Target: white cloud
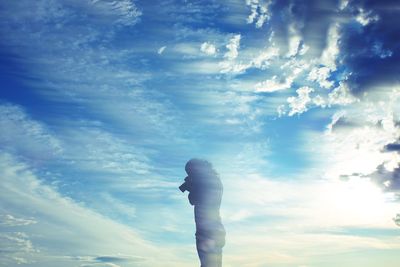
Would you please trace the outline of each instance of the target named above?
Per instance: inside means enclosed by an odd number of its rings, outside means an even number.
[[[204,53],[208,55],[215,55],[216,53],[216,48],[213,44],[208,42],[205,42],[201,44],[200,50]]]
[[[267,69],[267,68],[271,67],[273,68],[279,56],[279,48],[272,45],[266,48],[256,52],[256,56],[248,56],[244,55],[245,61],[231,60],[225,60],[219,63],[220,69],[221,67],[220,73],[238,74],[243,73],[247,70],[251,68],[257,68],[263,70]],[[255,52],[253,51],[245,51],[248,53]]]
[[[339,3],[339,9],[342,10],[346,9],[347,5],[348,7],[349,1],[350,0],[340,0]]]
[[[293,23],[288,26],[288,32],[289,38],[288,36],[289,41],[288,46],[288,51],[286,56],[291,57],[291,56],[295,56],[300,53],[301,47],[302,49],[301,44],[302,38],[296,24],[294,23]],[[304,52],[306,51],[302,51],[302,54],[306,53]]]
[[[379,16],[378,15],[374,15],[372,11],[367,11],[364,9],[359,7],[357,16],[355,17],[356,21],[360,23],[362,26],[366,26],[371,23],[375,22],[379,20]]]
[[[276,111],[278,115],[278,117],[281,117],[287,114],[286,106],[283,104],[279,105],[276,109]]]
[[[345,82],[340,82],[338,87],[335,88],[328,96],[328,101],[329,105],[346,105],[351,104],[359,100],[354,96],[351,93],[347,83]]]
[[[236,63],[233,61],[223,61],[219,63],[220,71],[221,73],[238,74],[244,73],[251,65],[251,64],[239,62],[240,63]]]
[[[338,43],[340,38],[339,31],[339,25],[338,23],[334,23],[330,25],[327,35],[326,46],[322,53],[320,63],[324,65],[330,69],[331,71],[335,71],[337,67],[336,64],[336,60],[339,53],[339,48]]]
[[[315,67],[313,68],[312,68],[308,75],[307,80],[318,82],[321,87],[324,88],[330,88],[332,87],[334,83],[333,81],[329,81],[328,79],[330,76],[331,71],[330,68],[326,67]]]
[[[311,98],[309,94],[315,90],[311,88],[306,86],[300,88],[296,90],[297,96],[298,97],[291,97],[287,98],[287,101],[290,108],[288,115],[291,116],[295,114],[300,114],[308,110],[307,104],[311,103]]]
[[[163,46],[159,48],[157,52],[157,53],[161,55],[164,51],[166,48],[166,46]]]
[[[347,83],[343,81],[335,88],[328,94],[316,94],[313,98],[309,95],[316,90],[310,88],[306,86],[300,88],[296,90],[298,96],[294,97],[294,96],[287,98],[288,107],[283,104],[277,107],[277,111],[279,116],[287,115],[291,116],[297,113],[302,113],[307,111],[310,106],[315,106],[324,108],[328,107],[337,106],[345,106],[353,104],[360,100],[351,93]],[[314,79],[324,86],[330,86],[334,84],[326,80],[326,73],[329,73],[329,69],[324,67],[324,71],[320,72],[315,68],[309,73],[308,78],[309,80]],[[284,84],[277,84],[276,83],[277,87],[270,87],[275,88],[284,89]],[[289,112],[286,110],[289,109]]]
[[[385,49],[383,48],[383,44],[380,42],[376,42],[373,47],[373,52],[378,56],[383,59],[386,58],[391,57],[393,55],[393,51],[389,50],[390,49]]]
[[[254,58],[251,62],[251,66],[254,66],[255,68],[264,69],[268,68],[271,64],[271,63],[275,58],[279,56],[279,48],[271,46],[266,49],[261,51],[259,55]]]
[[[224,57],[228,59],[228,60],[232,60],[238,57],[238,50],[240,46],[241,35],[240,34],[236,34],[230,39],[228,45],[227,43],[226,48],[229,50],[225,53]]]
[[[324,98],[319,95],[316,95],[316,96],[312,98],[313,103],[317,106],[319,106],[323,108],[324,108],[328,105],[327,104]]]
[[[262,82],[255,85],[255,91],[258,92],[273,92],[283,90],[290,88],[293,82],[294,78],[290,76],[286,77],[287,78],[283,81],[279,81],[277,76],[275,75],[270,79]]]
[[[257,9],[257,5],[258,1],[256,0],[247,0],[246,3],[248,5],[250,5],[251,9],[251,13],[247,19],[247,23],[253,23],[258,15]]]
[[[250,6],[251,12],[247,19],[247,23],[250,24],[255,23],[256,28],[261,28],[264,24],[264,23],[270,19],[271,15],[269,11],[269,5],[271,4],[271,0],[266,2],[262,0],[246,0],[246,6]]]

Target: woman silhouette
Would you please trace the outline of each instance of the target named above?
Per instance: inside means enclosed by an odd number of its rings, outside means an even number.
[[[196,245],[199,258],[201,263],[201,267],[222,267],[222,248],[225,244],[225,230],[222,224],[219,211],[221,203],[223,188],[219,176],[213,168],[211,163],[205,160],[197,159],[190,159],[185,166],[185,170],[188,175],[185,179],[185,183],[180,187],[181,191],[190,191],[188,196],[190,204],[194,206],[194,214],[196,226]]]

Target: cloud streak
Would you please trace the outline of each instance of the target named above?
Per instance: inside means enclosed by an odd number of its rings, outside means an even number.
[[[84,255],[105,255],[93,257],[90,261],[99,262],[116,263],[124,261],[127,266],[135,265],[134,261],[141,260],[143,266],[151,266],[155,264],[149,256],[156,252],[163,254],[164,259],[168,259],[171,255],[166,249],[163,253],[153,244],[143,239],[132,229],[124,225],[115,222],[61,195],[53,188],[44,184],[31,172],[26,164],[17,162],[14,158],[9,155],[2,153],[0,160],[2,172],[1,201],[8,204],[1,209],[3,216],[9,221],[2,224],[2,230],[14,228],[18,231],[2,235],[2,244],[7,246],[2,264],[14,264],[20,262],[28,263],[32,266],[50,266],[58,262],[63,266],[81,262]],[[32,218],[28,220],[17,219],[16,215]],[[170,265],[174,267],[175,260],[172,256]],[[128,256],[105,256],[108,255],[121,255],[121,253]],[[19,212],[11,216],[10,213]],[[132,255],[132,250],[136,252]]]

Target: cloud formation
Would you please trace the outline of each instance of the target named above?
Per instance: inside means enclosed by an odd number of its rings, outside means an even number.
[[[226,58],[229,60],[233,60],[233,59],[237,58],[240,45],[241,36],[240,34],[236,34],[230,39],[228,44],[226,45],[227,51],[224,56]]]
[[[26,164],[18,162],[12,156],[2,153],[0,159],[2,183],[1,189],[1,202],[7,204],[1,208],[2,217],[7,220],[0,225],[3,231],[1,236],[3,249],[2,264],[11,264],[25,263],[34,266],[51,266],[55,264],[62,266],[69,266],[73,264],[96,262],[110,263],[110,264],[122,262],[127,266],[134,266],[136,261],[140,261],[143,266],[154,266],[154,262],[149,256],[156,252],[164,254],[164,260],[168,258],[168,252],[162,251],[154,245],[140,237],[134,230],[124,225],[115,222],[63,196],[50,186],[43,184],[29,168]],[[100,255],[93,258],[85,258],[85,255]],[[32,219],[18,219],[17,216],[24,216]],[[165,265],[176,266],[172,262]],[[134,257],[132,254],[132,250],[136,251]],[[9,213],[19,213],[14,215]]]
[[[204,53],[208,55],[214,55],[216,52],[216,48],[213,44],[208,42],[205,42],[201,44],[200,50]]]
[[[247,23],[251,24],[254,23],[256,27],[257,28],[261,28],[264,24],[270,17],[268,7],[271,3],[270,1],[266,1],[260,0],[262,1],[256,0],[246,0],[246,5],[251,7],[251,14],[249,15],[247,19]]]
[[[2,104],[0,107],[0,126],[2,130],[0,134],[0,143],[2,146],[2,150],[22,155],[39,160],[45,160],[49,158],[54,157],[62,152],[62,146],[60,141],[52,135],[50,130],[43,124],[31,119],[24,111],[21,107],[9,104]],[[16,142],[13,140],[19,140]]]
[[[369,252],[371,266],[381,257],[396,258],[399,252],[397,236],[399,188],[399,156],[398,22],[399,4],[395,1],[261,1],[159,1],[156,7],[153,1],[57,0],[22,1],[0,3],[1,60],[0,127],[1,202],[5,203],[0,209],[1,247],[4,265],[22,264],[35,266],[72,266],[192,266],[194,261],[192,211],[176,188],[185,174],[182,167],[189,157],[203,156],[214,161],[224,182],[225,195],[222,209],[229,239],[224,257],[227,266],[316,266],[333,267],[358,264],[359,254]],[[153,257],[156,252],[163,260],[162,264]],[[388,267],[397,266],[397,261],[387,262]]]

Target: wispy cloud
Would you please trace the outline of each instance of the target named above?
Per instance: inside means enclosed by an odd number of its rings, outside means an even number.
[[[118,2],[110,0],[91,0],[90,3],[92,7],[102,15],[116,15],[117,19],[116,23],[120,23],[124,25],[133,25],[137,23],[142,13],[135,5],[135,1],[129,0],[123,0]]]
[[[8,204],[2,208],[3,217],[14,220],[12,224],[6,223],[0,227],[10,229],[15,227],[16,231],[6,234],[2,234],[2,244],[7,247],[2,264],[15,264],[19,261],[28,263],[34,266],[51,266],[58,262],[65,265],[83,262],[78,258],[87,255],[102,255],[94,257],[91,261],[98,262],[119,263],[122,259],[128,267],[139,259],[146,266],[155,266],[150,256],[157,252],[163,254],[165,260],[170,258],[172,262],[164,264],[175,266],[176,259],[166,250],[161,250],[156,246],[145,240],[136,232],[130,228],[109,219],[58,193],[55,189],[40,182],[39,178],[31,171],[27,165],[19,162],[9,155],[2,153],[0,160],[2,173],[1,202]],[[22,221],[15,216],[22,216],[31,218],[37,223],[14,223]],[[69,261],[64,257],[69,256]],[[131,254],[134,249],[135,255]],[[19,215],[8,215],[17,213]]]
[[[31,218],[22,218],[14,217],[13,215],[9,214],[2,214],[1,216],[1,220],[0,225],[3,226],[17,226],[28,225],[37,223],[38,222]]]
[[[0,143],[2,146],[2,150],[17,154],[36,161],[42,161],[47,160],[61,154],[63,150],[60,140],[56,138],[46,126],[46,125],[30,118],[24,110],[19,106],[3,103],[0,107],[0,126],[2,130],[0,133]]]

